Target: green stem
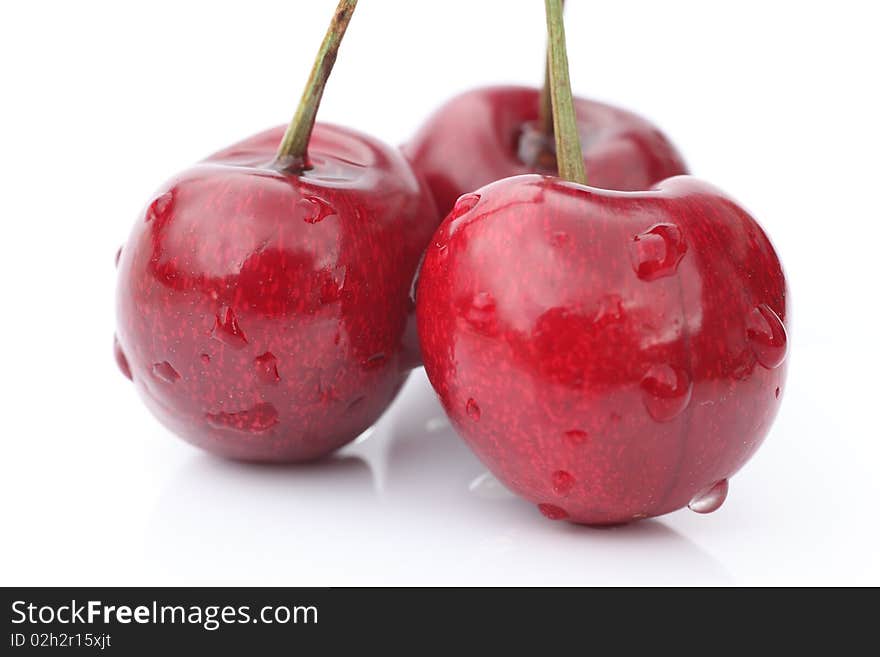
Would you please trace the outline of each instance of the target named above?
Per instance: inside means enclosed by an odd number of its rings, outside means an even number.
[[[545,0],[549,43],[549,72],[552,102],[552,111],[556,145],[556,154],[559,176],[564,179],[581,184],[587,184],[569,76],[561,0]]]
[[[550,74],[549,53],[549,43],[548,45],[545,63],[544,82],[541,91],[539,110],[538,127],[541,132],[548,137],[552,137],[554,133],[553,123]],[[562,0],[562,7],[564,12],[565,1]]]
[[[309,168],[307,151],[317,112],[327,80],[335,62],[340,44],[358,0],[340,0],[318,53],[295,114],[285,132],[275,158],[275,167],[289,173],[299,173]]]

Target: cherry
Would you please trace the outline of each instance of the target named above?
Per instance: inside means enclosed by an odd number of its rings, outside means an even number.
[[[537,175],[504,179],[463,197],[435,235],[425,257],[417,291],[418,325],[426,371],[455,427],[497,478],[517,493],[539,505],[546,515],[592,524],[615,523],[662,514],[681,507],[737,471],[761,443],[780,404],[778,391],[784,387],[787,307],[785,279],[773,247],[755,220],[731,199],[705,183],[686,176],[672,178],[645,192],[614,193]]]
[[[785,378],[787,299],[785,276],[772,245],[759,225],[739,204],[715,188],[690,176],[672,177],[647,190],[623,193],[603,190],[555,177],[531,174],[504,179],[462,196],[436,233],[424,259],[417,290],[418,329],[427,374],[455,427],[493,474],[512,490],[535,504],[546,517],[590,524],[615,524],[666,513],[686,505],[703,514],[719,508],[727,493],[727,481],[759,447],[778,409]],[[561,175],[573,181],[584,177],[567,81],[554,81],[554,112]],[[553,70],[567,74],[558,0],[547,0]]]
[[[557,174],[555,138],[552,114],[549,67],[542,90],[519,86],[498,86],[474,89],[453,98],[435,112],[403,148],[405,155],[428,184],[441,215],[446,216],[461,195],[499,179],[527,173]],[[634,113],[592,100],[576,98],[577,130],[587,168],[591,171],[591,184],[596,187],[625,191],[643,190],[668,177],[689,172],[678,150],[656,126]]]
[[[269,130],[227,148],[177,176],[160,189],[137,222],[119,260],[117,360],[155,415],[179,436],[211,452],[241,460],[296,461],[316,458],[354,439],[376,420],[396,395],[416,358],[410,285],[420,257],[438,220],[432,201],[401,154],[374,139],[344,128],[313,123],[324,84],[355,1],[341,0],[292,126]]]
[[[542,90],[517,86],[500,86],[474,89],[452,99],[435,112],[403,149],[416,170],[427,181],[442,216],[448,213],[459,196],[501,178],[528,173],[556,174],[557,170],[549,69]],[[642,190],[663,179],[688,172],[681,155],[659,129],[643,118],[625,110],[595,101],[576,97],[577,130],[587,168],[591,171],[591,184],[596,187],[625,191]]]

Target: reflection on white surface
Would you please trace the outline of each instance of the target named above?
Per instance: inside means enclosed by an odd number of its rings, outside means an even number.
[[[477,477],[470,483],[469,490],[476,495],[488,499],[505,499],[515,496],[507,489],[489,472],[485,472]]]
[[[547,521],[531,505],[516,498],[491,477],[445,422],[444,428],[424,419],[442,417],[442,412],[422,372],[416,372],[393,407],[368,438],[317,464],[293,466],[264,466],[233,463],[196,453],[169,481],[158,500],[147,534],[146,553],[169,578],[208,583],[305,584],[555,584],[674,583],[684,571],[689,581],[729,582],[730,578],[718,561],[659,519],[611,529],[594,529]]]

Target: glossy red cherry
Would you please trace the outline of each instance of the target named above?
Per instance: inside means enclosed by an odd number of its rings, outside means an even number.
[[[340,127],[316,125],[309,146],[311,168],[299,174],[283,173],[272,164],[284,128],[270,130],[234,145],[175,177],[158,191],[135,226],[119,260],[117,358],[155,415],[174,432],[210,452],[246,460],[295,461],[316,458],[355,438],[377,419],[395,396],[416,357],[407,347],[407,324],[413,320],[409,288],[421,254],[437,222],[431,200],[399,152],[368,137]]]
[[[459,196],[498,179],[526,173],[556,174],[553,138],[538,129],[540,90],[526,87],[500,86],[473,90],[453,98],[438,110],[403,149],[416,170],[428,182],[441,215],[447,214]],[[665,178],[688,172],[683,159],[671,142],[651,123],[628,111],[587,99],[574,99],[585,164],[590,174],[590,184],[595,187],[619,190],[643,190]]]
[[[784,274],[770,241],[755,220],[731,198],[688,175],[665,180],[650,191],[624,193],[605,191],[534,174],[501,180],[463,197],[435,234],[424,261],[417,290],[418,327],[426,371],[454,425],[484,463],[509,488],[535,504],[546,517],[590,524],[613,524],[666,513],[690,504],[699,513],[719,507],[727,491],[727,481],[759,447],[778,409],[785,378],[787,295]]]

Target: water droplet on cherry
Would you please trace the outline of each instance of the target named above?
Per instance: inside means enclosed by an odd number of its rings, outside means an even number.
[[[115,257],[114,264],[116,268],[118,268],[121,257],[123,250],[123,246],[121,245],[118,249],[115,255]]]
[[[540,512],[546,517],[551,520],[559,520],[568,518],[569,514],[565,510],[558,506],[551,504],[543,503],[537,505]]]
[[[679,228],[673,224],[662,223],[651,227],[647,231],[635,236],[630,244],[630,254],[633,268],[640,279],[650,281],[674,274],[679,263],[687,251],[687,245]]]
[[[153,374],[158,378],[168,383],[173,383],[180,379],[180,375],[168,361],[163,361],[154,364],[152,368]]]
[[[748,342],[759,363],[767,369],[773,369],[781,365],[787,355],[787,334],[783,323],[777,314],[766,304],[760,304],[749,313],[746,320],[746,333]]]
[[[251,408],[236,412],[228,412],[210,413],[205,416],[207,423],[214,428],[232,430],[247,433],[263,433],[279,422],[279,416],[275,407],[270,403],[260,403]]]
[[[113,347],[114,349],[114,356],[118,367],[124,376],[130,380],[133,380],[133,378],[129,363],[122,349],[117,337],[114,335]]]
[[[203,354],[200,354],[200,359],[203,364],[207,365],[211,362],[211,358],[209,354],[205,353],[201,353]]]
[[[215,324],[211,334],[213,338],[230,347],[236,349],[240,349],[246,346],[248,342],[246,337],[238,322],[236,315],[231,307],[226,307],[217,314]]]
[[[567,496],[573,488],[576,482],[575,478],[570,473],[560,470],[553,473],[552,478],[552,488],[554,493],[558,496]]]
[[[277,358],[270,352],[267,352],[255,358],[255,363],[257,374],[257,378],[264,383],[269,384],[275,384],[280,381],[280,377],[277,366]]]
[[[690,401],[692,390],[692,382],[690,377],[684,369],[666,364],[659,364],[651,367],[641,381],[641,386],[644,403],[650,415],[656,420],[662,422],[671,420],[684,410]]]
[[[775,398],[778,399],[779,399],[780,395],[780,387],[776,387],[775,390]]]
[[[480,408],[474,399],[471,398],[466,401],[466,413],[471,419],[475,421],[479,421],[481,414]]]
[[[334,208],[325,200],[313,195],[308,195],[299,200],[296,205],[297,209],[302,213],[303,219],[306,223],[314,224],[318,223],[330,216],[336,215]]]
[[[728,479],[722,479],[711,486],[707,489],[699,493],[689,502],[688,507],[696,513],[705,514],[713,512],[719,509],[726,499],[729,489]]]

